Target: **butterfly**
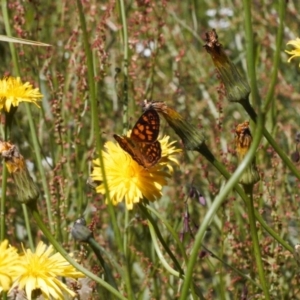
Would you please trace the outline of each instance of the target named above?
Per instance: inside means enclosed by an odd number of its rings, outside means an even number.
[[[145,111],[141,117],[137,121],[132,130],[130,137],[124,136],[120,136],[115,134],[114,137],[122,149],[128,153],[137,163],[145,168],[149,168],[153,166],[158,162],[161,157],[161,147],[160,143],[157,139],[159,134],[160,121],[158,113],[154,109],[150,109]]]

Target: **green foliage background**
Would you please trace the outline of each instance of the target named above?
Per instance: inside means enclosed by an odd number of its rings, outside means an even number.
[[[16,45],[22,82],[30,81],[39,87],[44,96],[41,110],[31,107],[46,175],[48,193],[43,186],[37,167],[37,156],[33,149],[27,115],[23,105],[18,108],[10,138],[31,165],[31,174],[38,184],[43,194],[39,201],[39,210],[57,240],[69,251],[74,251],[85,266],[100,276],[102,271],[89,247],[75,243],[68,230],[77,217],[83,216],[91,226],[98,243],[110,253],[112,259],[129,267],[133,293],[137,299],[178,299],[183,281],[174,277],[163,267],[154,250],[148,228],[138,209],[129,212],[127,224],[123,205],[114,208],[122,236],[126,236],[125,245],[127,260],[123,259],[123,250],[116,246],[110,218],[103,196],[96,194],[86,183],[90,173],[92,159],[96,157],[95,142],[99,137],[94,135],[89,97],[88,67],[76,1],[8,1],[9,19],[13,36],[52,44],[49,48]],[[120,1],[84,1],[83,7],[94,64],[94,80],[98,104],[98,119],[103,141],[111,140],[114,133],[123,133],[123,105],[128,92],[129,129],[140,115],[142,100],[164,101],[201,130],[206,138],[206,143],[215,156],[233,173],[237,165],[234,146],[234,130],[236,125],[250,119],[239,104],[228,102],[210,57],[203,48],[205,32],[214,27],[227,54],[241,72],[247,76],[246,57],[247,46],[245,32],[245,1],[159,1],[140,0],[124,2],[128,34],[128,87],[124,89],[124,43],[122,28]],[[202,250],[193,271],[194,282],[200,289],[204,299],[263,299],[262,291],[225,264],[235,267],[259,283],[248,224],[247,209],[238,195],[233,191],[223,203],[206,233]],[[182,243],[188,256],[193,246],[194,236],[208,209],[226,181],[218,171],[197,152],[188,152],[183,149],[180,162],[164,191],[164,196],[153,206],[179,234],[184,230],[185,215],[188,209],[192,234],[185,233]],[[266,140],[262,139],[260,146],[257,150],[257,165],[262,179],[254,188],[255,206],[269,226],[293,247],[299,240],[299,183]],[[296,149],[296,135],[299,121],[299,65],[295,59],[288,65],[285,44],[298,36],[300,3],[290,0],[287,5],[278,77],[265,125],[278,144],[289,157]],[[256,69],[258,89],[263,102],[270,85],[279,19],[279,1],[250,1],[252,5],[252,24],[255,46],[255,60],[250,67]],[[272,299],[300,299],[298,267],[292,254],[258,226],[258,234],[265,275]],[[9,178],[5,216],[7,237],[12,245],[28,244],[20,203],[16,202],[14,186]],[[1,61],[0,70],[2,75],[17,75],[8,43],[0,42]],[[177,244],[160,220],[156,219],[162,235],[170,248],[185,269]],[[196,199],[188,197],[192,185],[206,198],[207,206],[201,206]],[[127,295],[123,277],[112,267],[120,292]],[[169,135],[182,147],[179,139],[164,121],[160,131]],[[43,237],[33,220],[30,224],[36,242]],[[104,288],[97,285],[92,299],[103,299]],[[47,211],[45,200],[48,194],[51,204],[51,212]],[[5,34],[3,18],[0,18],[0,33]],[[221,261],[208,254],[205,249],[212,251]]]

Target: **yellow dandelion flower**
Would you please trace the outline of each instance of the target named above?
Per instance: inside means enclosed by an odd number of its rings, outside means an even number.
[[[287,43],[287,45],[291,45],[295,47],[296,48],[290,51],[286,50],[284,51],[290,55],[292,55],[288,60],[289,63],[293,58],[298,57],[300,57],[300,39],[298,38],[294,39],[296,40],[292,40]],[[300,67],[300,64],[299,65]]]
[[[47,247],[42,241],[38,243],[35,253],[32,253],[30,249],[24,250],[24,255],[20,256],[18,268],[18,276],[14,283],[13,288],[17,286],[19,290],[25,289],[28,300],[32,300],[32,292],[40,292],[48,300],[51,296],[55,299],[65,299],[63,292],[69,293],[73,298],[76,294],[66,286],[63,282],[59,280],[59,277],[68,277],[75,278],[84,277],[84,275],[67,262],[60,253],[52,254],[54,250],[52,246]]]
[[[133,208],[133,204],[138,202],[145,197],[149,201],[155,201],[162,196],[162,187],[167,184],[167,178],[170,177],[170,172],[167,172],[166,167],[171,171],[173,170],[169,162],[174,162],[178,164],[178,162],[174,155],[175,154],[181,151],[173,146],[173,142],[169,143],[169,137],[166,136],[159,140],[161,146],[162,152],[160,161],[152,167],[147,169],[140,165],[126,152],[118,144],[111,142],[107,142],[105,145],[106,151],[103,151],[103,156],[107,182],[110,193],[110,197],[114,206],[125,200],[126,208],[130,210]],[[97,193],[105,194],[105,192],[99,158],[93,161],[93,171],[91,175],[92,180],[96,182],[100,181],[101,183],[96,188]]]
[[[3,111],[9,112],[12,106],[17,107],[20,102],[30,102],[34,104],[39,107],[36,101],[38,101],[44,96],[39,92],[38,88],[33,89],[31,84],[29,82],[23,83],[19,77],[16,78],[12,77],[8,77],[0,80],[0,110],[5,110]]]
[[[8,242],[9,241],[5,240],[0,244],[0,293],[3,291],[7,291],[11,288],[13,281],[14,277],[16,274],[16,268],[18,261],[18,257],[17,250],[13,247],[8,247]]]

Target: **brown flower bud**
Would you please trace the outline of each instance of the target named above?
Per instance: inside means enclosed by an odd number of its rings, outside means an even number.
[[[211,55],[213,62],[219,72],[221,79],[225,86],[226,90],[226,95],[229,101],[234,102],[239,102],[247,99],[250,93],[250,88],[248,83],[246,79],[242,76],[241,76],[236,67],[229,59],[225,53],[222,46],[218,41],[218,37],[215,30],[206,33],[206,41],[205,48],[207,52]]]
[[[240,124],[236,127],[236,136],[235,140],[236,144],[236,151],[239,163],[242,161],[249,149],[251,145],[252,141],[252,136],[249,127],[249,121],[245,121],[244,123]],[[255,156],[253,160],[244,172],[241,178],[240,179],[240,183],[246,185],[252,185],[259,181],[260,177],[256,166],[256,161]]]

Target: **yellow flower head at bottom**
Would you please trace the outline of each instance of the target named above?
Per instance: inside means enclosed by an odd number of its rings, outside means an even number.
[[[163,186],[167,184],[167,180],[173,167],[168,163],[172,161],[178,164],[178,162],[174,156],[175,153],[182,151],[173,147],[173,142],[169,143],[169,137],[166,136],[159,140],[162,150],[161,160],[151,168],[147,169],[140,165],[126,152],[118,144],[111,142],[107,142],[105,145],[106,151],[102,151],[104,162],[106,177],[112,203],[116,205],[124,200],[126,205],[127,209],[131,210],[133,208],[133,204],[141,201],[144,197],[150,201],[155,201],[161,197],[162,193],[161,191]],[[92,180],[96,182],[99,181],[102,183],[95,188],[98,193],[105,194],[105,190],[99,159],[93,160],[93,171],[91,175]],[[165,171],[165,165],[169,169],[170,173]]]
[[[25,289],[28,300],[32,300],[32,291],[39,290],[46,299],[52,297],[55,299],[65,299],[63,291],[74,297],[76,294],[66,286],[63,282],[58,279],[62,276],[74,278],[85,277],[82,273],[78,271],[64,259],[60,253],[56,253],[52,255],[53,251],[53,247],[51,246],[47,247],[42,241],[37,246],[35,253],[31,252],[31,249],[24,250],[24,255],[20,255],[17,272],[19,276],[17,278],[14,283],[13,288],[17,286],[19,290]]]
[[[9,241],[5,240],[1,242],[0,247],[0,294],[3,290],[7,292],[10,288],[12,284],[14,278],[16,274],[16,267],[18,263],[18,259],[19,255],[17,254],[17,250],[13,247],[8,247],[8,242]]]

